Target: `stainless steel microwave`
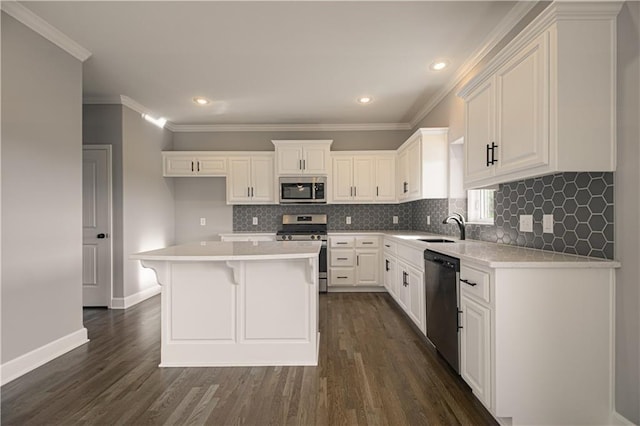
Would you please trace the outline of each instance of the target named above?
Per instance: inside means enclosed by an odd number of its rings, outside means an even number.
[[[279,181],[280,195],[280,204],[309,203],[326,203],[326,176],[299,176],[297,177],[280,177]]]

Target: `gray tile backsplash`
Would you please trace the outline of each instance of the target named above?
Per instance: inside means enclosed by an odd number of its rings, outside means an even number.
[[[613,259],[614,253],[613,172],[561,173],[499,185],[495,195],[495,225],[483,225],[469,224],[466,228],[467,238],[595,257]],[[395,205],[263,205],[237,205],[233,207],[233,231],[275,232],[280,226],[282,214],[327,213],[329,230],[416,230],[445,235],[458,236],[459,232],[456,224],[442,224],[442,220],[451,212],[458,212],[466,216],[466,199],[430,199]],[[532,214],[534,219],[533,232],[522,233],[518,229],[518,217],[523,214]],[[542,214],[552,214],[554,218],[554,234],[542,234]],[[400,222],[395,226],[392,221],[393,216],[398,216]],[[252,225],[252,217],[258,217],[259,225]],[[351,226],[344,223],[347,216],[352,218]],[[429,215],[431,224],[426,224]]]

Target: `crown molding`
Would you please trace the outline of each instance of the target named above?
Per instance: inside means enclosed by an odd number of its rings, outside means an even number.
[[[538,0],[532,1],[518,2],[485,39],[481,46],[458,68],[453,78],[436,93],[416,114],[410,121],[411,128],[413,128],[433,110],[472,70],[526,15],[538,2]]]
[[[248,132],[271,131],[370,131],[401,130],[411,130],[412,127],[410,123],[373,123],[369,124],[365,123],[361,124],[356,123],[354,124],[226,124],[204,125],[190,125],[172,124],[170,130],[177,132]]]
[[[1,10],[20,22],[29,28],[65,51],[82,62],[88,59],[92,53],[37,15],[29,9],[16,1],[10,0],[11,1],[3,0],[1,2]]]

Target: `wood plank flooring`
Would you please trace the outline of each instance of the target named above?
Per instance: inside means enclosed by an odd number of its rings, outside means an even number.
[[[462,381],[412,327],[389,295],[382,293],[335,293],[320,296],[321,338],[319,367],[159,368],[160,340],[160,304],[158,295],[128,310],[84,309],[84,319],[91,341],[20,378],[2,387],[1,425],[60,425],[83,424],[114,425],[184,425],[201,424],[224,425],[419,425],[496,424]]]

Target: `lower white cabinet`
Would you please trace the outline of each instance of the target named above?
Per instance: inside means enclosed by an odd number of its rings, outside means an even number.
[[[490,361],[490,347],[491,313],[490,308],[475,301],[465,289],[465,285],[461,283],[460,298],[460,310],[462,314],[460,337],[461,350],[460,363],[460,374],[471,388],[474,394],[485,406],[490,407],[491,403]]]
[[[384,253],[383,257],[384,285],[387,290],[418,328],[426,336],[426,322],[424,272],[423,249],[399,243],[389,238],[384,238]]]
[[[363,235],[341,235],[329,237],[328,247],[329,271],[329,287],[377,287],[382,285],[380,277],[380,262],[379,237]]]

